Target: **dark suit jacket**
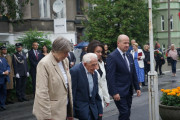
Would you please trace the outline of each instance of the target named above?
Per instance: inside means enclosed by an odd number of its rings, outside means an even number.
[[[22,51],[22,55],[17,52],[13,54],[15,55],[12,56],[12,60],[14,69],[14,73],[16,76],[17,72],[20,76],[27,76],[27,72],[29,72],[28,67],[26,54],[23,52]],[[25,61],[22,63],[20,62]]]
[[[109,55],[106,62],[106,68],[107,74],[106,74],[108,86],[109,92],[110,95],[113,96],[116,94],[120,94],[120,97],[126,97],[128,95],[133,95],[133,85],[135,89],[138,90],[140,89],[139,86],[137,78],[136,72],[132,55],[128,52],[126,54],[129,61],[130,67],[131,70],[129,71],[127,67],[123,57],[121,56],[120,52],[116,49],[110,54]]]
[[[70,58],[68,54],[68,57],[67,57],[69,61],[69,68],[71,68],[70,65],[71,62],[75,62],[74,63],[76,62],[76,58],[73,52],[69,52],[70,56]]]
[[[74,111],[74,117],[81,119],[88,119],[90,109],[95,118],[98,119],[98,114],[102,114],[103,110],[102,109],[102,104],[101,99],[98,93],[98,82],[97,73],[95,72],[93,76],[94,87],[93,89],[92,96],[90,99],[89,94],[89,85],[88,80],[84,67],[82,63],[76,65],[70,70],[72,81],[72,87]]]
[[[38,50],[37,53],[38,51],[38,60],[36,57],[32,48],[28,53],[28,56],[30,64],[30,69],[31,73],[35,73],[36,75],[36,69],[37,65],[39,62],[43,57],[42,53],[40,53],[42,52]]]
[[[0,58],[0,84],[4,84],[6,79],[9,83],[10,81],[9,76],[8,75],[4,75],[3,72],[5,72],[7,69],[10,73],[10,67],[7,62],[5,58],[1,57]]]

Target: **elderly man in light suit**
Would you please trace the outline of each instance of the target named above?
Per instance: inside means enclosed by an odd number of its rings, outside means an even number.
[[[45,57],[40,61],[37,67],[36,87],[35,100],[34,99],[33,113],[36,117],[39,120],[67,120],[65,119],[72,120],[73,118],[73,109],[72,96],[71,83],[71,79],[69,71],[69,63],[67,58],[68,54],[68,53],[71,49],[70,41],[64,38],[60,37],[53,42],[52,47],[52,51]]]

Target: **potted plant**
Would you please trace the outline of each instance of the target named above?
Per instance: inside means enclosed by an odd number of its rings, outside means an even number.
[[[180,120],[180,87],[176,87],[178,88],[168,89],[161,89],[161,90],[163,93],[161,99],[160,98],[159,112],[162,119],[163,120]]]

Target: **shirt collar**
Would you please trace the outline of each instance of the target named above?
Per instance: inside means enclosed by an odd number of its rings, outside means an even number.
[[[124,52],[124,53],[117,47],[117,49],[120,53],[123,57],[123,54],[125,53],[126,55],[126,52]]]

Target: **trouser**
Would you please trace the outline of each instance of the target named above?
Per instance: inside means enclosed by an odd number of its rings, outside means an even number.
[[[176,73],[176,67],[177,61],[176,60],[172,60],[171,63],[172,69],[172,73]]]
[[[31,75],[32,81],[33,93],[35,96],[36,83],[36,71],[33,72],[32,69],[30,73]]]
[[[3,83],[5,84],[0,84],[0,107],[4,107],[5,105],[6,97],[7,93],[6,86],[6,82]]]
[[[115,101],[115,103],[119,111],[119,116],[118,120],[130,120],[131,107],[132,101],[132,97],[133,96],[129,95],[125,97],[121,97],[120,101]]]
[[[158,71],[158,67],[159,69],[159,73],[161,76],[162,72],[161,67],[162,69],[162,63],[158,62],[156,62],[156,64],[155,69],[157,73]]]
[[[93,115],[91,111],[90,109],[88,119],[78,119],[81,120],[96,120]]]
[[[20,78],[16,78],[16,94],[18,99],[22,99],[25,98],[25,94],[26,88],[27,77],[25,76],[20,76]]]

